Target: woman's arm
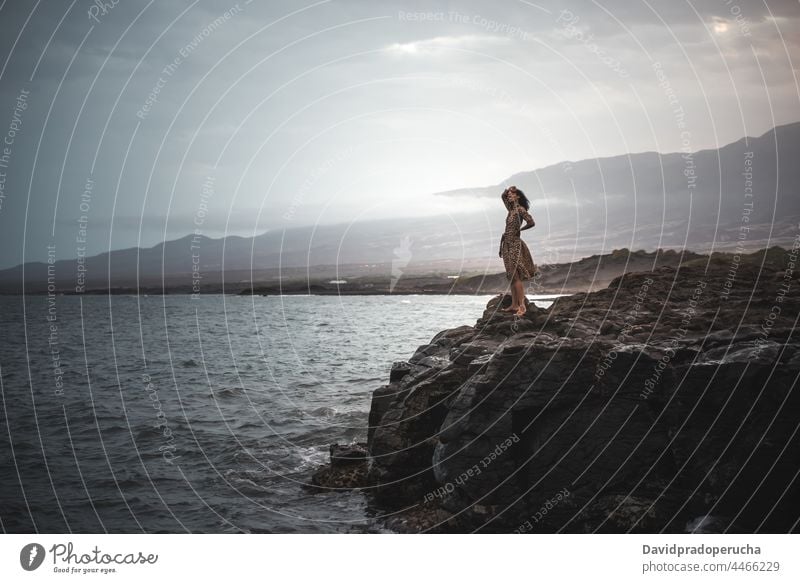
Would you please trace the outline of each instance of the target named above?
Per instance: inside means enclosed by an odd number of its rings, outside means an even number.
[[[522,218],[526,221],[526,225],[522,226],[519,231],[523,231],[529,229],[535,226],[535,222],[532,217],[527,210],[524,209],[524,207],[520,207]]]

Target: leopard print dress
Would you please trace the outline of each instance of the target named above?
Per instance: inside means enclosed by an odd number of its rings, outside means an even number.
[[[528,210],[516,203],[512,203],[504,198],[503,201],[508,211],[504,233],[501,239],[500,254],[503,260],[507,279],[513,280],[515,272],[520,280],[525,281],[533,278],[537,270],[528,247],[520,236],[520,228],[523,220],[532,220]]]

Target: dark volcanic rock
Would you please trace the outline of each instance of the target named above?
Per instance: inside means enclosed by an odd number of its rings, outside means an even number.
[[[506,297],[494,297],[476,324],[443,331],[415,352],[406,364],[393,366],[390,383],[374,392],[370,417],[368,483],[378,505],[386,509],[412,508],[430,518],[404,521],[406,530],[431,530],[531,532],[685,532],[693,524],[701,531],[786,532],[796,527],[800,511],[794,502],[800,492],[795,476],[800,464],[797,429],[800,398],[792,388],[800,370],[800,352],[793,331],[799,311],[797,253],[775,248],[748,255],[694,256],[676,267],[664,266],[615,278],[606,289],[559,298],[547,311],[531,305],[521,319],[498,311]]]
[[[320,468],[312,475],[309,487],[315,490],[336,490],[368,487],[367,477],[368,465],[366,444],[359,443],[346,445],[330,444],[330,463]]]
[[[359,463],[366,461],[367,455],[367,449],[362,445],[358,444],[344,445],[332,444],[330,447],[330,458],[331,466],[336,467],[344,467]]]

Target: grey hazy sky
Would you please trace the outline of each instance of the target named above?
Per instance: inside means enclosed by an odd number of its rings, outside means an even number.
[[[514,173],[562,161],[648,150],[675,151],[688,144],[692,150],[714,147],[800,119],[797,63],[800,52],[800,4],[796,1],[675,1],[631,0],[532,2],[522,0],[429,2],[379,0],[281,1],[119,1],[104,12],[89,0],[5,1],[0,2],[0,134],[13,137],[6,168],[0,167],[0,223],[1,267],[46,257],[46,245],[55,244],[59,258],[75,257],[80,215],[87,215],[87,253],[157,242],[191,233],[199,216],[203,235],[241,234],[312,224],[472,210],[487,202],[430,196],[438,191],[497,183]],[[24,110],[16,106],[23,91],[29,91]],[[159,91],[148,112],[143,109],[155,88]],[[91,197],[81,200],[88,179],[92,181]]]

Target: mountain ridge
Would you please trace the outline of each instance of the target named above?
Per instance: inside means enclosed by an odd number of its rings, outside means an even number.
[[[538,226],[525,234],[535,262],[541,265],[573,261],[611,249],[669,249],[702,252],[723,249],[751,250],[793,242],[800,217],[800,121],[776,127],[755,138],[745,137],[715,150],[697,150],[689,159],[681,153],[641,153],[563,163],[513,175],[508,179],[527,192]],[[107,251],[81,260],[85,277],[94,288],[170,287],[186,284],[186,277],[196,273],[200,282],[246,281],[253,285],[273,277],[308,277],[313,269],[327,273],[348,265],[349,275],[373,274],[379,269],[409,273],[440,266],[456,276],[466,270],[490,273],[498,269],[497,250],[506,212],[500,203],[481,213],[451,214],[445,218],[455,229],[441,229],[443,217],[401,218],[270,230],[251,237],[233,235],[217,238],[190,234],[146,248],[136,247]],[[47,287],[48,264],[37,260],[0,271],[0,293],[22,290],[23,273],[27,289]],[[63,291],[77,285],[78,259],[56,259],[55,264],[57,287]],[[502,186],[446,191],[476,198],[499,197]]]
[[[434,196],[451,196],[474,190],[504,188],[503,184],[513,184],[516,178],[538,172],[562,167],[566,164],[571,165],[580,164],[585,162],[613,160],[638,156],[653,155],[662,157],[686,154],[681,151],[660,152],[656,150],[645,150],[638,152],[632,152],[572,160],[568,159],[541,167],[533,170],[521,170],[512,174],[505,180],[499,183],[477,187],[466,187],[446,190],[433,193]],[[693,156],[703,153],[719,151],[740,144],[746,144],[751,140],[759,140],[764,139],[769,135],[783,128],[792,128],[800,132],[800,121],[796,121],[774,127],[760,135],[754,136],[745,136],[716,148],[711,147],[698,149],[690,152]]]

